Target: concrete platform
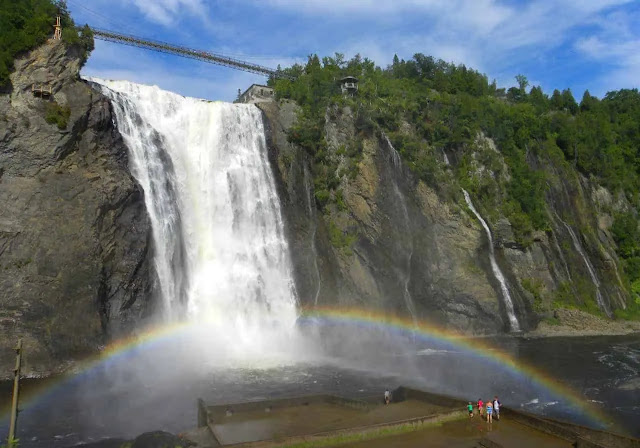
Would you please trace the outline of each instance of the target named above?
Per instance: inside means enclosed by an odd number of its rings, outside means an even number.
[[[532,429],[514,422],[504,420],[490,424],[478,418],[468,419],[448,422],[416,431],[369,440],[339,445],[346,448],[415,448],[427,446],[431,448],[459,448],[482,447],[491,448],[500,447],[537,448],[570,448],[574,445],[570,442]]]
[[[541,446],[553,448],[640,448],[640,440],[605,431],[601,431],[537,416],[502,407],[501,420],[488,423],[479,417],[469,418],[466,409],[466,402],[450,397],[408,388],[401,387],[393,391],[393,402],[389,405],[383,405],[381,396],[362,400],[355,400],[327,395],[320,395],[211,406],[207,406],[201,399],[198,404],[198,430],[192,434],[198,436],[198,447],[232,446],[236,448],[313,447],[318,446],[371,447],[471,447],[500,448],[514,446],[521,448],[537,448]]]
[[[393,403],[387,406],[381,405],[358,409],[337,404],[323,402],[271,409],[266,408],[252,411],[234,413],[218,417],[213,424],[214,431],[220,443],[224,445],[262,440],[279,439],[290,437],[334,431],[343,429],[373,425],[389,422],[406,420],[417,417],[437,414],[449,409],[416,400],[408,400],[398,403]]]

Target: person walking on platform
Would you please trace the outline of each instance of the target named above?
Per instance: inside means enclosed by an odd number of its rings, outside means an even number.
[[[468,409],[470,419],[471,417],[472,419],[474,415],[472,402],[471,401],[467,403],[469,404],[468,405],[467,407]]]
[[[478,412],[478,413],[481,417],[483,414],[483,406],[484,404],[481,398],[479,398],[477,402]]]
[[[491,400],[489,399],[486,404],[486,419],[488,423],[491,423],[492,421],[493,407]]]
[[[497,420],[501,419],[500,418],[500,414],[499,413],[501,404],[497,396],[494,396],[493,405],[493,412]]]

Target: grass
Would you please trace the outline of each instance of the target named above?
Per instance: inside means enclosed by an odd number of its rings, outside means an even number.
[[[440,426],[445,422],[463,419],[465,416],[463,412],[459,414],[451,414],[440,419],[424,422],[412,423],[408,423],[363,431],[355,433],[339,434],[316,440],[302,442],[284,443],[280,445],[275,445],[275,447],[282,448],[313,448],[332,447],[350,443],[371,440],[396,435],[414,432],[428,428]]]
[[[635,297],[633,301],[632,300],[626,310],[616,309],[614,312],[615,317],[618,319],[634,321],[640,321],[640,297]]]

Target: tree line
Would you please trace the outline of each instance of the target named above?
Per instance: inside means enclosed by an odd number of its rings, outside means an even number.
[[[530,87],[525,75],[516,76],[517,85],[504,90],[478,71],[418,53],[406,61],[395,56],[390,66],[381,69],[372,61],[359,55],[347,60],[341,53],[328,57],[309,56],[306,64],[297,64],[283,70],[297,77],[295,81],[270,79],[278,98],[290,98],[302,106],[297,123],[290,131],[289,139],[307,150],[312,157],[317,202],[320,208],[339,199],[340,177],[349,173],[335,171],[339,163],[327,151],[324,129],[327,113],[348,103],[355,112],[359,136],[384,132],[415,175],[444,194],[454,197],[459,194],[457,184],[470,190],[493,218],[503,215],[509,219],[519,242],[526,246],[535,230],[550,230],[547,202],[551,170],[576,182],[578,172],[606,187],[615,195],[623,194],[633,207],[627,211],[616,215],[612,230],[631,288],[640,296],[640,240],[637,211],[640,204],[640,94],[636,88],[609,92],[601,100],[585,91],[579,104],[570,89],[556,90],[549,96],[538,86]],[[499,160],[488,151],[480,153],[495,175],[495,180],[474,174],[476,152],[468,149],[478,145],[478,135],[489,137],[497,144],[509,174],[505,176]],[[359,91],[356,97],[342,97],[338,80],[347,75],[359,77]],[[454,170],[443,168],[443,151],[457,160]],[[358,160],[358,143],[341,156]],[[409,123],[412,133],[400,128]]]

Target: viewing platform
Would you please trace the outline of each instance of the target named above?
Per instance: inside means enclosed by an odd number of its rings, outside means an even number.
[[[32,84],[32,92],[34,96],[38,96],[40,97],[47,98],[52,96],[52,87],[51,85],[47,86],[43,84]]]
[[[202,400],[198,400],[198,447],[273,448],[277,447],[302,446],[380,447],[400,446],[405,447],[423,447],[427,441],[429,447],[475,447],[496,448],[517,446],[521,448],[537,448],[541,446],[552,448],[636,448],[640,447],[640,440],[506,408],[501,408],[501,419],[490,424],[477,414],[470,418],[467,411],[467,402],[450,397],[404,387],[400,387],[392,392],[392,402],[388,405],[383,404],[383,395],[358,399],[352,399],[329,395],[315,395],[231,404],[208,405]]]

